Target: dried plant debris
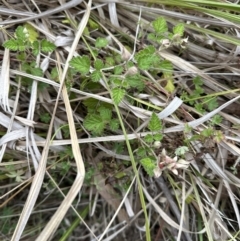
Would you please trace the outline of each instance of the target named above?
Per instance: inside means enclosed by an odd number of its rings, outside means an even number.
[[[239,48],[240,43],[238,30],[240,6],[232,1],[150,1],[85,1],[80,0],[60,1],[24,1],[10,0],[0,2],[0,41],[1,45],[0,84],[0,160],[1,196],[0,240],[38,240],[171,240],[185,241],[202,240],[238,240],[240,227],[239,205],[240,167],[239,77],[240,73]]]

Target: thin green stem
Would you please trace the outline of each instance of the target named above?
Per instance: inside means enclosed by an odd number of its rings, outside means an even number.
[[[150,231],[149,224],[148,216],[145,202],[143,193],[142,186],[137,168],[135,160],[132,149],[130,143],[128,139],[127,133],[122,119],[120,111],[118,105],[115,104],[114,101],[113,101],[116,112],[122,129],[125,139],[131,162],[133,169],[134,173],[135,173],[138,186],[139,195],[141,203],[142,208],[144,213],[145,219],[146,235],[146,239],[147,241],[151,241]],[[111,96],[112,100],[113,100],[112,92],[111,91],[107,81],[103,73],[102,72],[102,76],[104,80],[108,90]]]

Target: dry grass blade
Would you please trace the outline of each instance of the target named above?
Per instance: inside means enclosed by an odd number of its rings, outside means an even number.
[[[2,108],[6,111],[11,112],[9,105],[8,95],[9,91],[9,82],[10,78],[9,77],[10,59],[10,51],[7,49],[5,49],[3,59],[1,71],[0,78],[0,87],[1,85],[0,94],[0,104]]]
[[[36,14],[32,16],[25,18],[15,20],[11,20],[2,22],[0,22],[0,25],[4,25],[13,24],[21,23],[34,20],[37,19],[44,18],[56,13],[58,13],[65,10],[73,7],[81,3],[84,0],[71,0],[71,1],[64,4],[60,6],[42,13],[38,14]],[[18,14],[14,14],[14,12],[13,11],[13,15],[15,15],[19,16]]]
[[[28,197],[21,215],[11,240],[15,241],[19,240],[25,227],[29,217],[32,211],[40,190],[45,173],[46,163],[49,151],[49,146],[51,134],[54,118],[56,112],[58,100],[60,96],[61,87],[64,85],[64,74],[63,77],[55,106],[54,110],[47,137],[46,142],[38,168],[33,180],[31,188]],[[78,35],[79,39],[81,35],[85,26],[85,25],[80,25],[79,32],[78,30],[79,37]],[[79,187],[78,184],[82,184],[83,178],[81,175],[79,180],[76,184],[78,189],[79,191]],[[42,240],[47,240],[47,239],[53,231],[50,227],[51,231],[45,234],[47,235],[44,235],[46,239],[39,239]],[[79,157],[79,152],[75,152],[75,156],[77,154]],[[75,129],[73,128],[72,133],[74,136],[74,133]],[[53,225],[53,229],[57,227],[57,225]],[[87,18],[88,20],[89,13],[88,11],[87,14]],[[85,22],[81,24],[86,24],[86,16],[85,18]],[[73,56],[69,54],[69,59]],[[65,74],[66,74],[67,69],[66,67]],[[74,191],[74,192],[76,196],[76,191]],[[74,49],[71,53],[73,54]],[[83,170],[84,172],[84,167]]]
[[[85,174],[85,169],[80,149],[77,140],[76,130],[74,122],[72,115],[72,110],[70,104],[68,95],[67,90],[65,85],[63,85],[63,90],[62,90],[64,102],[65,103],[68,120],[70,131],[71,138],[71,142],[73,153],[77,166],[77,176],[68,193],[58,209],[49,222],[45,227],[39,236],[38,235],[37,241],[44,241],[49,239],[55,232],[60,223],[61,222],[72,203],[82,186]],[[61,83],[64,83],[68,67],[68,64],[73,55],[73,54],[85,27],[89,18],[92,1],[90,0],[86,6],[87,10],[80,24],[74,41],[70,52],[62,75],[61,75]]]
[[[239,6],[230,2],[191,0],[182,1],[170,0],[107,1],[101,0],[86,3],[82,0],[32,1],[2,0],[0,4],[1,23],[0,42],[2,46],[0,53],[0,85],[0,153],[0,194],[2,214],[0,218],[0,240],[18,241],[24,239],[31,241],[63,240],[115,240],[176,240],[180,241],[209,240],[217,241],[238,239],[240,224],[239,206],[240,162],[239,56]]]
[[[187,230],[186,229],[181,227],[164,212],[155,201],[150,195],[144,187],[143,190],[145,194],[146,197],[151,204],[163,219],[170,225],[175,228],[179,230],[180,228],[185,232],[191,233],[191,231]],[[204,233],[205,231],[205,229],[202,230],[197,233],[201,234],[199,233]]]

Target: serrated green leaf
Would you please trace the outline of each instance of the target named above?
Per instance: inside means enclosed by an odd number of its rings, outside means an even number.
[[[98,110],[102,119],[103,120],[107,120],[109,121],[112,117],[112,110],[108,108],[106,108],[103,106],[101,106]]]
[[[83,104],[86,106],[89,113],[96,112],[97,110],[98,109],[102,107],[104,107],[110,109],[112,108],[112,105],[108,103],[99,101],[99,100],[93,98],[89,98],[85,100],[84,99]]]
[[[163,17],[159,17],[161,18],[158,18],[154,21],[152,23],[153,29],[154,27],[155,32],[159,34],[160,33],[166,33],[168,30],[167,24],[165,19]]]
[[[16,55],[16,58],[21,61],[25,61],[26,59],[26,53],[24,52],[20,52],[20,53]]]
[[[32,44],[32,49],[33,55],[37,56],[40,52],[40,45],[39,41],[34,41]]]
[[[45,123],[49,123],[51,119],[51,117],[49,113],[47,112],[42,114],[41,113],[40,118],[41,122]]]
[[[139,147],[136,152],[139,157],[143,157],[147,155],[147,152],[145,147]]]
[[[115,153],[120,154],[122,154],[124,150],[124,146],[123,142],[117,143],[118,142],[114,142],[113,149],[115,152]]]
[[[41,81],[38,85],[38,89],[41,91],[46,90],[49,86],[49,84],[42,82]]]
[[[126,80],[129,85],[130,86],[134,88],[136,88],[140,91],[141,91],[145,88],[145,84],[143,80],[142,80],[140,75],[138,74],[134,74],[136,75],[132,75],[126,76]]]
[[[194,107],[199,113],[203,114],[205,111],[203,107],[203,104],[199,103],[198,103],[194,105]]]
[[[214,109],[218,108],[219,105],[216,97],[214,97],[206,101],[207,103],[208,110],[211,111],[216,110]]]
[[[148,125],[149,130],[154,132],[155,131],[160,131],[162,129],[162,125],[161,121],[155,113],[153,113],[149,122]]]
[[[25,41],[29,35],[27,29],[22,26],[18,26],[16,30],[15,31],[15,36],[17,39],[18,40]]]
[[[115,54],[114,58],[116,65],[119,64],[123,63],[122,62],[122,56],[119,54]]]
[[[122,100],[123,99],[125,94],[125,90],[124,89],[116,88],[112,90],[112,94],[113,100],[115,103],[116,104],[118,105]]]
[[[154,140],[153,135],[149,134],[148,134],[144,137],[144,141],[147,143],[152,143]]]
[[[149,40],[156,41],[157,39],[156,35],[153,33],[149,33],[147,36],[148,41]]]
[[[139,57],[143,57],[147,55],[149,56],[154,54],[156,51],[155,47],[151,45],[148,46],[144,49],[139,51],[135,56],[136,61]]]
[[[32,75],[42,77],[43,75],[42,69],[38,67],[34,67],[36,68],[31,68],[31,73]]]
[[[161,141],[163,139],[163,135],[158,133],[159,134],[154,134],[153,137],[155,141]]]
[[[102,70],[100,69],[104,68],[104,64],[102,60],[98,59],[96,59],[94,63],[94,68],[97,70]]]
[[[212,127],[208,127],[210,128],[207,128],[200,132],[200,136],[201,135],[205,137],[211,137],[209,136],[213,135],[214,131]]]
[[[111,83],[115,86],[122,86],[122,84],[123,80],[115,77],[114,75],[112,79],[111,77]]]
[[[148,158],[144,158],[140,160],[140,162],[144,169],[150,177],[154,176],[154,170],[156,167],[156,162],[155,162],[150,158],[146,157]]]
[[[203,85],[203,83],[202,79],[198,76],[194,78],[193,77],[193,82],[195,86],[199,86]]]
[[[59,81],[59,75],[58,71],[56,67],[54,67],[51,71],[50,76],[52,77],[50,78],[56,81]]]
[[[213,116],[211,120],[214,125],[218,125],[222,122],[223,118],[219,115],[218,114],[214,116]]]
[[[112,131],[116,131],[119,130],[120,124],[118,119],[112,119],[109,123],[110,128]]]
[[[18,42],[18,47],[19,51],[25,51],[28,46],[26,43],[27,42],[23,42],[25,41],[19,39]]]
[[[145,51],[139,51],[141,52],[137,54],[135,58],[137,62],[139,68],[143,70],[147,70],[151,68],[157,66],[155,65],[159,65],[160,60],[159,56],[155,54],[155,48],[151,46],[148,46],[150,47],[143,50]]]
[[[121,66],[116,66],[114,69],[114,73],[115,75],[119,75],[122,74],[123,70],[123,67]]]
[[[96,40],[95,45],[96,48],[103,48],[107,46],[108,44],[108,40],[105,38],[98,37]]]
[[[71,58],[73,59],[69,62],[70,66],[74,68],[82,74],[85,74],[89,73],[90,67],[90,58],[87,56],[81,56],[83,57],[78,56],[78,57]]]
[[[18,49],[18,40],[13,39],[9,39],[11,40],[8,40],[3,43],[3,47],[13,51],[17,51]]]
[[[182,146],[178,147],[175,151],[175,155],[180,156],[184,155],[185,153],[189,151],[189,148],[186,146]]]
[[[99,82],[102,77],[101,71],[96,70],[92,72],[91,75],[91,80],[94,82]]]
[[[173,71],[173,66],[171,62],[167,60],[162,60],[164,61],[161,61],[159,65],[159,69],[163,71],[172,73]]]
[[[101,134],[103,131],[105,127],[105,124],[101,117],[101,116],[95,114],[91,114],[87,116],[83,122],[84,127],[88,130],[91,131],[92,131],[97,134]]]
[[[137,63],[139,68],[143,70],[149,70],[152,66],[152,56],[149,56],[145,55],[147,56],[142,56],[138,58]]]
[[[110,56],[106,57],[105,61],[105,65],[106,69],[107,67],[111,67],[111,66],[115,65],[115,61],[113,57],[108,57]]]
[[[178,36],[182,37],[184,32],[184,24],[182,23],[180,23],[176,25],[173,29],[173,33],[174,35],[178,35]]]
[[[56,46],[52,43],[48,41],[45,39],[41,41],[41,50],[44,52],[51,52],[55,50],[56,48]]]

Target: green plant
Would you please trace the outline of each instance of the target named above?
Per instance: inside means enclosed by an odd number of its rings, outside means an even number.
[[[198,76],[192,79],[194,87],[191,94],[188,94],[188,93],[184,91],[181,95],[181,99],[186,103],[188,103],[194,107],[199,113],[203,114],[207,111],[211,111],[217,108],[218,107],[217,98],[216,96],[214,97],[206,95],[204,95],[205,92],[203,88],[203,83],[202,79]]]
[[[24,181],[26,178],[25,174],[26,172],[25,170],[21,169],[17,170],[8,171],[8,173],[6,173],[6,177],[7,176],[10,178],[14,178],[16,182],[20,183]]]
[[[29,74],[41,77],[43,76],[43,72],[34,59],[41,53],[48,53],[54,51],[56,47],[54,44],[45,39],[40,40],[37,32],[31,25],[27,24],[23,26],[18,26],[14,33],[14,37],[8,40],[3,43],[3,47],[4,47],[12,51],[16,51],[17,53],[16,57],[19,62],[19,69]],[[27,86],[31,85],[32,81],[31,79],[24,77],[26,78],[22,78],[23,84],[27,85]],[[46,84],[40,82],[39,87],[40,89],[46,87]]]
[[[102,79],[107,82],[111,92],[114,103],[118,105],[122,101],[126,94],[131,96],[131,92],[141,92],[145,87],[145,76],[140,72],[145,69],[155,76],[160,72],[163,72],[163,77],[167,80],[164,88],[171,94],[175,88],[173,84],[172,74],[173,68],[171,62],[162,59],[159,55],[159,50],[153,45],[149,45],[135,54],[133,59],[129,61],[122,61],[120,55],[113,53],[103,59],[101,55],[97,55],[93,54],[93,49],[88,49],[92,54],[92,58],[86,55],[75,57],[70,61],[70,66],[86,80],[89,82],[98,82]],[[110,130],[115,131],[119,128],[119,123],[117,119],[112,118],[112,107],[103,107],[104,103],[99,103],[91,104],[90,101],[95,101],[92,99],[83,103],[87,106],[88,114],[84,120],[84,127],[95,134],[102,134],[105,128],[110,126]],[[166,22],[162,17],[152,22],[154,33],[149,35],[148,38],[155,43],[163,45],[162,41],[166,38],[170,39],[170,44],[179,44],[182,39],[184,28],[182,24],[180,24],[174,27],[172,32],[168,31],[168,28]],[[103,49],[108,47],[108,41],[104,38],[96,38],[95,47],[100,54]],[[148,142],[152,142],[152,140],[161,140],[161,134],[155,134],[154,138],[150,135],[144,139]]]

